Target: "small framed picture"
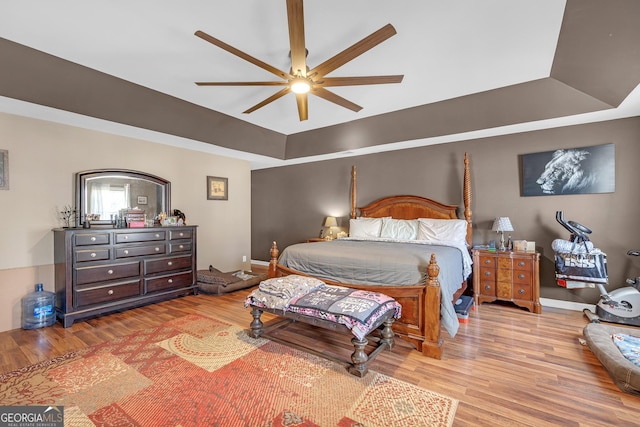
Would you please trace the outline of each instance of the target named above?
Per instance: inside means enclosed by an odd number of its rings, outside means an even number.
[[[207,200],[228,200],[228,178],[216,177],[211,176],[207,176]]]
[[[148,200],[147,196],[138,196],[137,199],[137,204],[140,205],[146,205],[148,204]]]
[[[9,190],[9,169],[8,150],[4,150],[0,149],[0,190]]]

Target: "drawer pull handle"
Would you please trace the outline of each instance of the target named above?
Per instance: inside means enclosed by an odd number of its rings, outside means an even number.
[[[519,288],[518,293],[522,295],[523,294],[525,293],[524,289],[520,289]]]
[[[172,279],[168,279],[168,283],[171,283],[169,284],[173,283],[173,280]]]
[[[484,275],[488,277],[491,276],[491,272],[487,271],[483,274],[486,274]]]
[[[526,276],[523,274],[519,274],[518,277],[520,279],[524,279]]]
[[[487,259],[483,262],[486,264],[491,264],[492,262],[491,260]]]
[[[174,264],[170,261],[167,263],[169,267],[170,266]]]
[[[160,248],[159,247],[155,247],[155,251],[158,252],[160,251]]]
[[[185,233],[181,232],[179,234],[180,237],[184,236],[184,234]]]
[[[185,247],[183,245],[179,245],[179,249],[183,249]]]
[[[110,289],[107,293],[109,294],[107,295],[113,295],[114,293],[114,291]]]
[[[92,241],[96,241],[97,240],[95,236],[93,236],[89,239]]]
[[[490,290],[491,288],[491,286],[489,285],[485,285],[485,290]]]
[[[129,252],[128,250],[124,250],[124,254],[126,255],[130,253]]]
[[[128,240],[128,237],[130,236],[126,235],[124,236],[124,240]]]
[[[107,274],[111,275],[112,273],[113,275],[113,269],[112,271],[111,269],[107,271]]]
[[[518,266],[522,267],[525,266],[525,262],[523,261],[519,261],[518,264]]]
[[[157,232],[155,235],[156,238],[159,238],[160,236]]]
[[[90,256],[92,258],[94,258],[98,255],[95,253],[91,253]]]

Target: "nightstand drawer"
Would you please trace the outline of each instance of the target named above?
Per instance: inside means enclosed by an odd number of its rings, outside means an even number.
[[[532,281],[532,276],[530,271],[514,270],[513,273],[513,283],[516,284],[523,284],[530,285]]]
[[[531,287],[530,285],[516,284],[513,288],[513,299],[531,300],[532,298],[532,294]]]
[[[480,285],[479,292],[481,295],[488,296],[495,296],[496,294],[495,286],[495,282],[480,281]]]

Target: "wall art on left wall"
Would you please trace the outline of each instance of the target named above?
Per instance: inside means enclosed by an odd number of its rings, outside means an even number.
[[[0,190],[9,190],[9,163],[8,150],[4,150],[0,149]]]

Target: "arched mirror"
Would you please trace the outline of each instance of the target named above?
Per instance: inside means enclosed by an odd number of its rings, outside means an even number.
[[[85,219],[89,219],[91,225],[110,225],[116,217],[124,210],[137,209],[143,211],[146,219],[153,219],[161,212],[170,213],[170,182],[162,178],[146,173],[131,170],[117,169],[99,169],[80,172],[76,174],[76,204],[78,211],[77,226],[81,226]]]

